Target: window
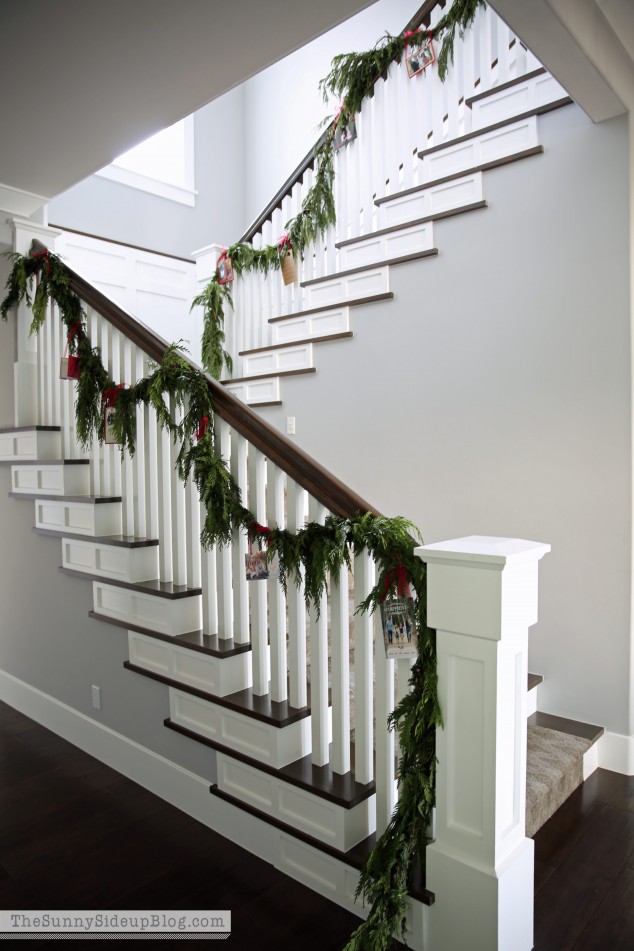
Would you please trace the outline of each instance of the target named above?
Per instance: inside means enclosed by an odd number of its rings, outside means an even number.
[[[191,206],[195,205],[194,172],[194,116],[189,116],[146,140],[114,160],[112,164],[100,170],[97,174],[115,181]]]

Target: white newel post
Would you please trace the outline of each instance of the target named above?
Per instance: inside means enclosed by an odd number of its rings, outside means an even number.
[[[426,886],[436,894],[435,904],[429,909],[429,951],[529,951],[533,946],[533,889],[534,843],[525,834],[527,662],[528,629],[537,619],[538,563],[551,546],[524,540],[473,536],[418,548],[416,552],[428,565],[428,624],[437,630],[438,678],[443,727],[437,734],[437,836],[426,852]]]
[[[203,292],[205,288],[209,283],[216,270],[218,259],[225,248],[221,244],[214,243],[192,252],[196,267],[195,272],[196,295]],[[201,306],[193,309],[189,317],[193,319],[192,340],[201,341],[203,329],[203,312]],[[232,316],[229,312],[225,317],[225,331],[227,339],[227,350],[231,353],[232,335],[233,331],[232,322]],[[203,364],[199,352],[201,343],[197,343],[198,349],[193,358]]]
[[[14,426],[27,426],[40,424],[38,412],[37,349],[37,336],[29,336],[29,330],[32,319],[32,313],[24,301],[18,308],[16,323],[16,345],[14,369]],[[37,239],[51,250],[55,249],[55,241],[61,232],[46,226],[18,218],[13,218],[13,251],[23,255],[28,255],[33,239]]]

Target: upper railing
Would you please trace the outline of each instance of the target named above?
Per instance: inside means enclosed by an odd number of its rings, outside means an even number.
[[[341,267],[337,242],[371,233],[382,226],[380,199],[423,184],[423,166],[417,154],[422,150],[439,145],[471,131],[472,112],[466,103],[471,97],[523,75],[541,65],[489,6],[478,8],[473,25],[455,43],[454,60],[443,83],[435,66],[410,79],[404,62],[393,64],[375,83],[356,118],[357,137],[335,155],[335,195],[337,222],[307,252],[299,265],[299,285],[284,286],[279,275],[244,274],[234,285],[234,317],[227,321],[228,348],[234,361],[234,379],[247,375],[241,353],[281,343],[270,321],[311,307],[310,292],[302,283],[336,273]],[[314,181],[314,154],[311,150],[242,237],[258,248],[276,243],[290,219],[297,214]],[[428,0],[405,28],[434,27],[443,15],[445,3]],[[327,129],[317,145],[330,133]]]

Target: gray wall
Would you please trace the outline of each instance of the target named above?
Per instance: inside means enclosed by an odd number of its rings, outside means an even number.
[[[484,174],[488,209],[434,224],[439,256],[393,269],[390,283],[396,300],[351,311],[355,339],[316,347],[317,375],[282,380],[283,406],[260,411],[284,432],[286,415],[296,416],[297,443],[387,515],[407,515],[420,526],[428,543],[474,533],[522,537],[552,543],[552,552],[540,564],[540,620],[530,636],[530,667],[545,676],[540,705],[542,709],[603,725],[612,731],[629,734],[631,464],[627,172],[627,124],[624,118],[594,126],[574,105],[538,119],[546,154]]]
[[[10,500],[10,467],[2,465],[0,469],[0,521],[3,543],[0,547],[0,669],[199,775],[215,780],[213,751],[164,728],[163,721],[169,714],[168,687],[125,670],[122,665],[127,658],[127,632],[120,628],[88,619],[88,611],[92,609],[92,582],[61,575],[58,571],[62,558],[61,539],[37,535],[31,531],[34,521],[34,501]],[[0,321],[0,426],[13,426],[13,397],[14,321],[12,317],[7,324]],[[95,711],[91,705],[91,684],[101,686],[102,711]],[[0,283],[3,287],[8,271],[6,259],[0,257]]]
[[[247,219],[245,200],[245,131],[243,115],[244,85],[195,112],[195,187],[198,192],[194,208],[97,176],[92,176],[56,198],[48,205],[48,220],[54,224],[162,252],[189,257],[192,251],[216,241],[227,243],[236,240],[246,227]],[[222,236],[231,236],[227,242]]]

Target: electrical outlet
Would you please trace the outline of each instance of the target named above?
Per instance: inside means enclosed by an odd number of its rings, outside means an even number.
[[[287,425],[286,429],[287,435],[294,435],[296,432],[295,417],[290,415],[287,419]]]
[[[92,694],[92,705],[94,709],[101,710],[101,696],[100,687],[93,684],[91,688]]]

